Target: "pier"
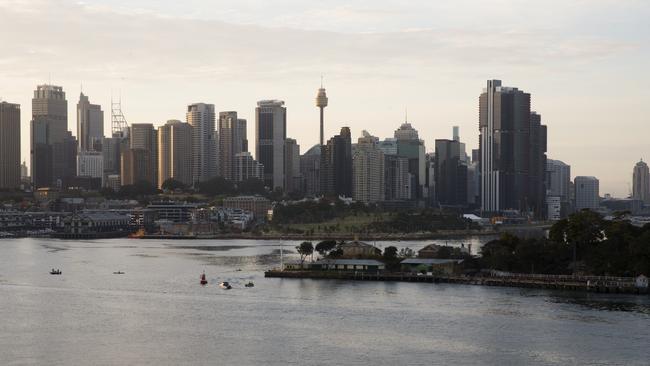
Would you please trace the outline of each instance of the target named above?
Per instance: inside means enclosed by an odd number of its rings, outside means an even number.
[[[478,276],[444,275],[406,273],[380,272],[345,271],[292,271],[270,270],[265,272],[265,277],[274,278],[313,279],[361,281],[386,281],[434,283],[445,283],[471,285],[531,288],[604,293],[637,294],[648,294],[648,288],[637,287],[634,277],[581,276],[564,275],[514,274],[504,276]]]

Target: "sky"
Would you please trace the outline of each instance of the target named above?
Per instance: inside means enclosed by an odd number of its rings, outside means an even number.
[[[532,105],[548,128],[548,157],[572,165],[572,175],[593,175],[601,180],[601,195],[628,196],[634,164],[641,158],[650,159],[650,0],[496,0],[474,1],[392,0],[324,1],[302,0],[82,0],[0,0],[0,99],[21,104],[21,144],[23,159],[29,163],[29,122],[31,118],[31,98],[36,85],[46,83],[64,86],[68,101],[69,129],[76,135],[76,106],[81,88],[92,102],[104,106],[106,134],[110,134],[110,101],[121,97],[123,111],[129,123],[153,123],[158,126],[170,119],[185,119],[186,105],[198,102],[213,103],[217,111],[235,110],[248,121],[248,138],[254,151],[254,110],[258,99],[280,99],[286,101],[289,137],[297,139],[303,153],[318,141],[318,114],[314,100],[322,74],[330,103],[325,112],[325,134],[332,137],[343,126],[350,126],[355,141],[364,129],[381,138],[390,137],[407,116],[431,152],[436,138],[451,138],[453,125],[458,125],[469,150],[478,146],[478,98],[488,79],[500,79],[505,84],[531,93]]]

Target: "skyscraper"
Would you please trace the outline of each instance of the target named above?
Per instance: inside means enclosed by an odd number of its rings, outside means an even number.
[[[0,189],[11,189],[19,187],[21,182],[20,147],[20,105],[4,102],[0,102]]]
[[[121,185],[132,185],[142,181],[146,181],[151,183],[151,178],[153,174],[151,170],[153,165],[151,161],[151,155],[148,150],[139,148],[127,148],[122,151],[121,156],[121,172],[120,170]]]
[[[300,146],[295,139],[287,138],[285,142],[285,191],[289,193],[292,192],[300,192],[302,189],[300,170]]]
[[[91,104],[88,97],[81,92],[79,101],[77,105],[77,137],[79,145],[78,150],[79,152],[90,151],[101,151],[102,138],[104,137],[104,113],[102,110],[100,105]]]
[[[410,195],[412,199],[421,199],[426,198],[427,193],[425,189],[426,175],[426,162],[424,141],[419,139],[418,132],[411,124],[405,121],[394,133],[394,137],[397,142],[397,156],[408,158],[409,164],[409,171],[412,181],[409,185],[411,188],[411,193]]]
[[[302,191],[309,196],[316,196],[321,193],[320,184],[320,173],[321,151],[321,144],[316,144],[300,157],[300,174],[303,179],[303,186]]]
[[[650,172],[647,164],[641,160],[634,166],[633,172],[633,188],[632,197],[635,199],[640,200],[647,204],[650,204]]]
[[[435,139],[435,172],[434,176],[435,180],[435,190],[437,202],[443,205],[462,206],[467,205],[468,190],[467,187],[467,166],[463,160],[464,151],[461,151],[461,144],[459,140]]]
[[[157,132],[154,128],[153,124],[147,123],[133,123],[130,128],[130,149],[137,149],[146,151],[147,156],[146,161],[149,165],[146,169],[146,174],[142,180],[146,180],[151,184],[156,187],[158,186],[158,143]],[[141,177],[140,172],[139,172],[133,176]],[[141,158],[139,162],[143,161]]]
[[[558,200],[560,207],[559,212],[556,217],[562,218],[567,216],[571,211],[571,198],[570,194],[571,176],[571,167],[563,162],[558,160],[547,159],[546,170],[547,177],[546,178],[547,201],[551,205],[557,205]]]
[[[237,119],[237,111],[219,112],[218,129],[218,161],[219,175],[229,180],[234,180],[234,164],[236,155],[247,150],[246,123],[246,119]]]
[[[321,82],[321,86],[318,91],[315,102],[317,107],[319,108],[320,114],[320,140],[319,140],[321,147],[324,143],[324,109],[328,104],[328,100],[325,89],[322,85],[322,79]]]
[[[384,201],[385,193],[384,178],[384,153],[377,147],[378,139],[363,131],[363,136],[358,139],[358,143],[353,155],[352,170],[353,183],[352,186],[352,196],[355,200],[368,203]]]
[[[522,212],[533,212],[537,216],[542,216],[545,209],[545,201],[544,176],[546,144],[546,128],[541,123],[541,117],[530,110],[530,95],[516,88],[503,87],[500,80],[489,80],[486,88],[479,98],[479,127],[480,131],[479,148],[482,156],[479,165],[481,180],[481,211],[491,213],[497,213],[504,210],[513,209]]]
[[[286,137],[286,107],[284,107],[284,101],[276,100],[262,100],[257,103],[256,114],[256,160],[264,166],[264,182],[266,186],[272,189],[279,188],[285,189],[285,148],[284,148]]]
[[[598,209],[600,200],[599,193],[599,180],[592,176],[578,176],[574,178],[575,192],[575,202],[576,210],[589,209],[594,210]]]
[[[46,85],[37,85],[32,101],[32,115],[30,137],[30,152],[32,176],[33,183],[36,188],[52,186],[56,181],[60,181],[64,174],[61,169],[65,166],[65,162],[55,161],[57,157],[63,157],[63,147],[59,146],[58,151],[55,155],[54,144],[64,144],[67,137],[67,102],[62,86]],[[76,161],[76,156],[72,159]]]
[[[115,136],[113,137],[104,137],[102,140],[102,146],[103,162],[105,178],[109,175],[120,175],[120,160],[122,143],[123,139],[122,137]]]
[[[187,106],[186,120],[192,127],[192,147],[193,151],[192,156],[192,179],[193,183],[209,180],[217,175],[217,145],[215,139],[215,110],[212,104],[197,103]]]
[[[321,177],[321,189],[324,194],[340,196],[351,197],[352,193],[352,163],[351,140],[351,135],[349,127],[342,127],[339,135],[333,136],[327,143],[321,153],[321,167],[320,171]]]
[[[250,179],[257,179],[262,180],[264,173],[263,167],[260,163],[253,159],[251,153],[246,151],[247,152],[242,152],[235,155],[235,162],[234,166],[235,170],[234,177],[234,181],[239,182],[244,181]]]
[[[177,120],[169,120],[166,124],[158,128],[158,186],[161,187],[166,180],[172,178],[188,186],[192,184],[192,164],[190,164],[192,156],[192,127],[187,123],[183,123]]]

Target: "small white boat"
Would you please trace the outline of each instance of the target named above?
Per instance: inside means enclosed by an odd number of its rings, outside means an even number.
[[[232,286],[227,282],[221,282],[219,285],[220,288],[230,290],[228,289],[232,289]]]

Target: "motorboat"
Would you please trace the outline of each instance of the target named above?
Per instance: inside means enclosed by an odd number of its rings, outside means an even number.
[[[250,287],[248,288],[253,287],[254,287],[254,283],[251,281],[250,281],[244,285],[246,286],[244,287]]]
[[[221,282],[219,285],[220,288],[230,290],[228,289],[232,289],[232,286],[228,283],[230,282]]]
[[[200,284],[202,285],[206,285],[208,282],[206,278],[206,276],[204,272],[203,272],[200,277]]]
[[[63,272],[59,269],[52,269],[50,272],[51,275],[61,275],[62,273]]]
[[[117,272],[113,272],[113,274],[120,275],[125,274],[125,272],[121,271],[115,271]]]

